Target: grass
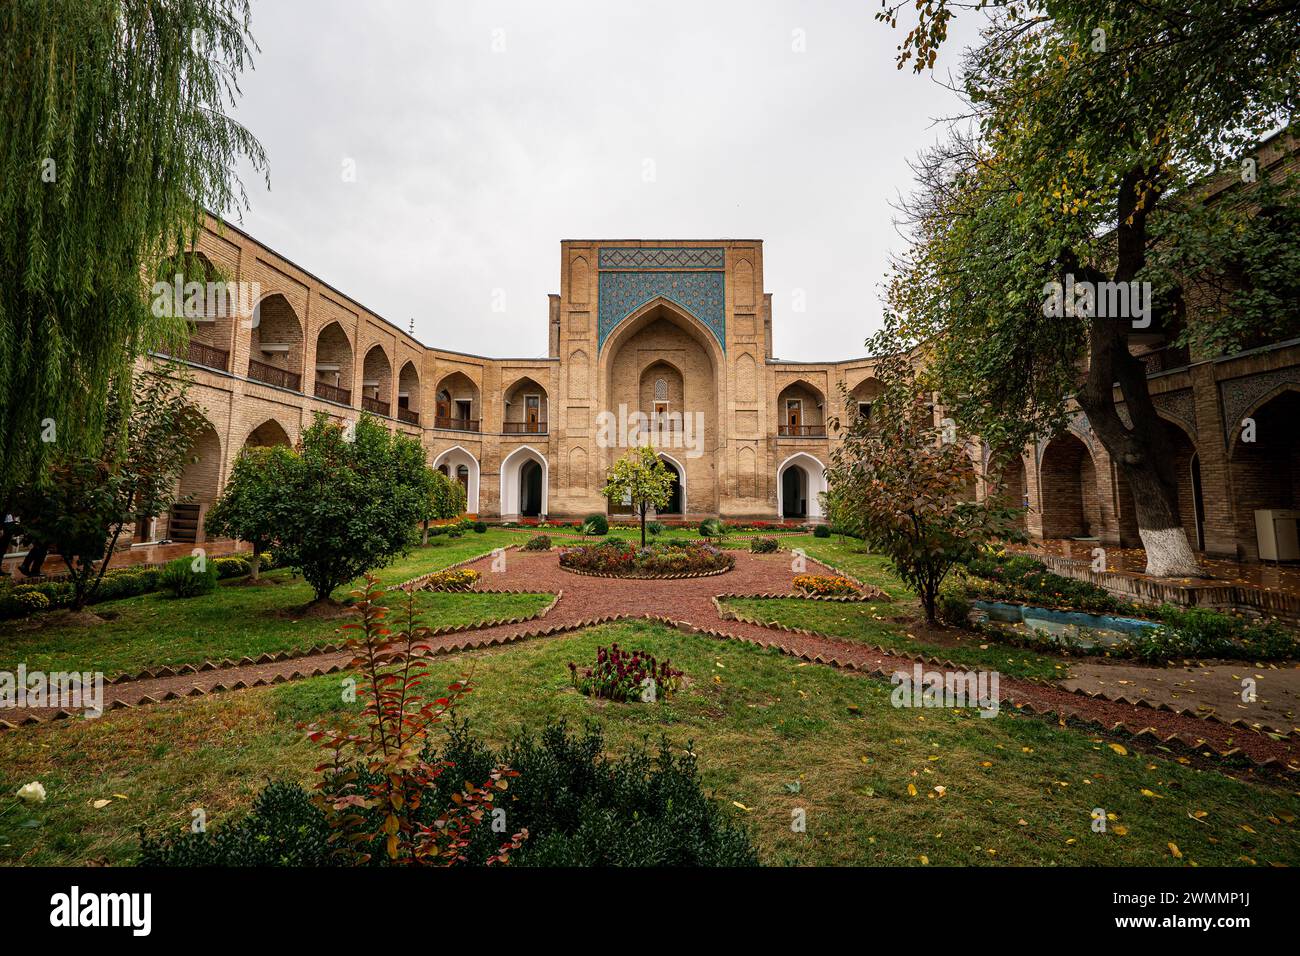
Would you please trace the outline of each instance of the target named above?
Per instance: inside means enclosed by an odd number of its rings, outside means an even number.
[[[285,612],[304,605],[314,597],[308,584],[283,570],[263,574],[266,583],[254,586],[226,580],[211,594],[178,600],[163,592],[94,605],[92,611],[112,618],[99,626],[31,626],[40,618],[0,625],[0,670],[15,668],[23,660],[30,670],[100,671],[109,674],[137,672],[145,668],[304,649],[331,639],[340,621],[299,620]],[[431,626],[466,625],[492,619],[533,615],[551,599],[545,595],[439,594],[420,592],[417,599],[425,622]],[[507,532],[491,532],[454,539],[440,536],[377,572],[384,583],[394,584],[515,542]]]
[[[1212,865],[1300,863],[1300,800],[1295,793],[1127,749],[1121,753],[1100,737],[1004,711],[990,720],[969,711],[895,709],[886,682],[809,664],[750,646],[693,636],[646,622],[627,623],[434,661],[434,688],[468,672],[475,688],[461,707],[481,734],[498,743],[522,723],[535,727],[552,718],[601,721],[612,752],[660,735],[697,753],[705,782],[726,808],[749,824],[764,862],[773,864],[960,865]],[[51,795],[42,808],[0,815],[0,862],[32,864],[127,863],[136,855],[136,830],[188,827],[195,809],[204,809],[210,824],[239,813],[270,777],[309,781],[320,751],[302,737],[299,722],[342,716],[339,675],[291,684],[173,703],[0,735],[0,794],[40,779]],[[597,646],[613,641],[652,652],[686,671],[690,683],[675,697],[656,706],[595,702],[571,690],[566,664],[593,660]],[[1090,829],[1094,807],[1114,816],[1105,834]],[[806,811],[807,833],[791,831],[792,812]]]
[[[891,621],[883,615],[897,615],[898,608],[891,611],[888,605],[839,603],[798,599],[727,599],[724,604],[743,616],[762,623],[773,622],[882,647],[886,650],[909,655],[924,654],[974,669],[999,671],[1003,675],[1058,680],[1068,676],[1069,664],[1062,658],[1030,652],[977,635],[953,629],[945,634],[943,643],[914,636],[907,625]]]

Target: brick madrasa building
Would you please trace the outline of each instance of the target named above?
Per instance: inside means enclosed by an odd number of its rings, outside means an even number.
[[[196,315],[187,359],[196,381],[193,395],[209,419],[180,489],[190,500],[136,531],[136,541],[202,540],[202,519],[244,446],[295,442],[316,411],[346,423],[366,411],[425,445],[429,462],[466,486],[469,511],[489,519],[568,518],[621,511],[601,496],[606,470],[647,425],[658,430],[654,443],[679,479],[664,518],[820,521],[824,475],[844,414],[867,413],[879,390],[871,357],[825,362],[787,362],[772,356],[773,297],[764,290],[762,241],[562,241],[558,287],[548,302],[548,358],[492,358],[429,347],[231,224],[211,218],[195,252],[217,275],[258,288],[255,322],[222,313]],[[1273,342],[1237,355],[1191,355],[1158,329],[1133,340],[1148,367],[1151,392],[1176,447],[1181,513],[1192,545],[1210,555],[1258,560],[1257,511],[1277,511],[1281,536],[1293,542],[1300,487],[1300,340]],[[1140,547],[1129,489],[1079,411],[1064,434],[1031,448],[998,480],[1025,509],[1026,528],[1036,538],[1090,539],[1113,545]],[[976,498],[988,492],[987,449],[971,445]],[[1265,163],[1294,163],[1275,143]],[[1242,441],[1245,419],[1253,420],[1258,441]]]

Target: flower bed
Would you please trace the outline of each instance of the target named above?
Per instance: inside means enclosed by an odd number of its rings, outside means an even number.
[[[422,587],[429,591],[471,591],[481,574],[476,570],[461,567],[449,569],[430,575]]]
[[[613,577],[654,578],[696,577],[723,573],[734,568],[734,558],[711,545],[700,543],[676,544],[656,544],[640,549],[630,542],[607,540],[599,545],[568,548],[560,553],[560,567],[578,573]]]
[[[672,668],[668,659],[660,662],[652,655],[643,651],[627,651],[614,643],[607,647],[598,647],[596,665],[581,669],[573,661],[568,664],[573,684],[583,695],[621,702],[639,701],[653,703],[672,694],[680,687],[683,673]]]
[[[796,576],[793,583],[796,589],[810,596],[855,596],[860,592],[858,587],[853,581],[841,576],[802,574]]]

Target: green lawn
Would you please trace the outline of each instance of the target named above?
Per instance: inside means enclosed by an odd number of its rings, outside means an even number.
[[[435,660],[432,670],[440,684],[470,672],[474,688],[461,709],[487,737],[497,742],[522,722],[534,727],[551,717],[602,722],[611,751],[666,734],[674,746],[694,748],[705,782],[729,812],[745,820],[768,864],[962,864],[1077,865],[1300,864],[1300,798],[1294,793],[1135,751],[1120,753],[1099,737],[1005,711],[991,720],[969,711],[895,709],[886,682],[801,662],[747,645],[685,634],[644,621]],[[344,710],[337,675],[286,685],[170,703],[0,735],[0,794],[41,779],[51,796],[35,814],[15,810],[0,818],[0,860],[11,863],[130,862],[136,849],[135,829],[187,827],[197,807],[214,823],[241,810],[270,777],[309,780],[320,750],[303,739],[298,724]],[[660,705],[595,703],[570,689],[567,661],[593,661],[597,646],[614,641],[670,658],[690,679],[680,695]],[[1089,822],[1095,807],[1113,815],[1108,833],[1093,833]],[[792,810],[807,813],[807,833],[791,832]]]
[[[101,671],[107,674],[132,673],[148,668],[303,649],[333,639],[339,621],[297,620],[287,612],[312,600],[312,588],[283,569],[263,575],[267,582],[253,587],[235,580],[223,582],[212,594],[180,600],[161,592],[91,606],[94,612],[112,618],[97,626],[32,627],[40,618],[0,625],[0,669],[13,669],[23,660],[31,670]],[[538,612],[551,598],[545,595],[437,594],[420,591],[418,601],[424,622],[431,626],[465,625],[491,619],[525,616]],[[440,537],[377,572],[384,584],[395,584],[517,541],[505,532],[491,531],[455,539]]]
[[[996,670],[1005,675],[1056,680],[1068,676],[1069,664],[1062,658],[1039,654],[991,640],[984,636],[952,629],[945,636],[944,643],[915,637],[907,624],[891,622],[889,617],[900,616],[904,606],[878,603],[855,604],[796,599],[729,599],[723,603],[735,612],[761,623],[773,622],[861,642],[908,655],[922,654],[953,662],[971,669]]]

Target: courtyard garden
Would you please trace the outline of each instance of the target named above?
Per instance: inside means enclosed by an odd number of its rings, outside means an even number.
[[[780,865],[1272,865],[1300,863],[1299,800],[1287,779],[1243,763],[1004,708],[991,720],[972,709],[895,707],[889,682],[651,621],[629,619],[433,658],[424,685],[430,699],[458,680],[470,687],[430,736],[431,747],[454,747],[453,733],[471,734],[473,745],[455,753],[510,754],[529,767],[552,759],[519,743],[564,730],[563,758],[590,767],[546,786],[571,788],[594,773],[625,774],[624,760],[651,788],[607,812],[641,818],[656,812],[656,787],[688,794],[702,842],[663,840],[644,828],[619,848],[637,859]],[[340,692],[354,670],[112,712],[97,720],[64,720],[0,733],[0,789],[7,794],[39,780],[47,799],[0,815],[0,861],[23,864],[183,862],[213,851],[186,843],[195,810],[218,835],[224,826],[266,827],[259,814],[305,814],[306,827],[326,827],[310,799],[322,753],[305,729],[355,726],[365,702]],[[723,597],[719,629],[751,622],[813,631],[899,656],[943,657],[962,667],[996,669],[1009,678],[1059,679],[1077,658],[1000,642],[978,631],[926,627],[923,612],[887,562],[854,538],[784,536],[780,553],[738,555],[734,571],[698,581],[627,581],[627,595],[647,586],[723,594],[783,575],[790,597]],[[151,594],[95,606],[107,620],[97,628],[50,629],[40,640],[7,624],[0,636],[4,659],[56,666],[103,659],[106,669],[308,646],[348,636],[337,628],[360,617],[356,612],[337,620],[278,618],[275,611],[304,606],[312,590],[285,570],[275,570],[257,587],[227,582],[208,595],[182,600]],[[536,581],[537,594],[415,590],[411,600],[432,627],[529,616],[551,600],[546,574],[563,575],[557,553],[510,550],[505,555],[514,577]],[[511,779],[538,841],[512,850],[515,862],[613,862],[599,855],[556,857],[558,845],[596,846],[575,817],[533,810],[556,800]],[[440,537],[391,563],[384,576],[394,582],[421,577],[521,540],[520,533],[496,528],[458,538]],[[814,571],[840,571],[871,591],[870,600],[832,601],[796,597],[791,549],[805,550]],[[665,590],[634,607],[606,580],[592,580],[610,613],[655,614],[694,622],[700,598]],[[599,693],[587,672],[610,674],[612,646],[662,678],[650,702],[611,678],[612,693]],[[553,613],[562,622],[586,613],[582,591],[566,592]],[[690,757],[691,766],[655,778],[654,759]],[[599,728],[599,752],[589,753],[588,727]],[[229,848],[255,846],[232,830]],[[499,796],[509,818],[511,789]],[[322,850],[303,845],[304,862]]]
[[[1290,786],[1247,780],[1121,745],[1100,736],[1007,712],[989,721],[970,711],[916,711],[891,707],[889,685],[747,646],[687,635],[659,625],[626,622],[557,638],[437,660],[430,675],[433,687],[469,675],[474,689],[456,709],[485,740],[503,746],[521,726],[540,728],[549,720],[598,721],[613,755],[666,736],[673,751],[695,753],[703,785],[750,835],[766,864],[1014,865],[1293,864],[1300,862],[1299,800]],[[29,780],[41,780],[50,797],[30,814],[38,825],[23,828],[17,813],[0,823],[0,859],[27,864],[131,863],[139,854],[138,828],[153,836],[186,831],[197,808],[215,825],[240,818],[270,779],[308,784],[321,752],[303,738],[302,723],[335,719],[345,711],[337,675],[269,688],[158,705],[94,720],[59,723],[0,736],[0,784],[8,793]],[[618,704],[585,696],[573,688],[567,662],[595,660],[598,647],[615,642],[668,659],[690,679],[682,690],[655,704]],[[1111,826],[1102,834],[1090,827],[1094,807],[1103,807]],[[790,829],[795,810],[806,811],[806,833]]]

